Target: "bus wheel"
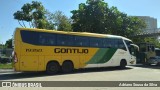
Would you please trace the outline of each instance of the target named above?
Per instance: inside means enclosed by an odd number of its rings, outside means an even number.
[[[47,64],[47,66],[46,70],[47,74],[56,74],[60,69],[60,65],[56,62],[51,62]]]
[[[121,60],[120,64],[120,68],[123,69],[125,68],[127,64],[126,61],[127,60]]]
[[[62,70],[64,73],[68,73],[73,71],[74,67],[72,62],[70,61],[65,61],[62,65]]]

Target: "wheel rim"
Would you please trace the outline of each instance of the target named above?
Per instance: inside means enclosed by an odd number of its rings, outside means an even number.
[[[55,73],[59,72],[60,68],[59,64],[55,62],[50,62],[52,63],[48,63],[47,66],[46,72],[49,74],[57,74]]]
[[[57,71],[57,67],[55,66],[50,66],[50,71],[54,72]]]

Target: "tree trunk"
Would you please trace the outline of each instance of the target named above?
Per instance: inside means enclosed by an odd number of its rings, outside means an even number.
[[[22,22],[23,24],[25,28],[26,28],[26,27],[23,21]]]
[[[33,22],[31,20],[31,24],[33,28],[35,28]]]
[[[19,23],[22,28],[23,26],[18,19],[18,23]]]

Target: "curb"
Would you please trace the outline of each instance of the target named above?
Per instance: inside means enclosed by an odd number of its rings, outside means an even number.
[[[14,72],[14,69],[0,69],[0,73],[3,73]]]

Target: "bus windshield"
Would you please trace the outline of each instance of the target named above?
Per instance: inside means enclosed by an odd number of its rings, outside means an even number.
[[[131,54],[135,56],[137,51],[139,51],[139,47],[137,45],[133,44],[133,42],[125,40],[125,41],[130,53]]]

